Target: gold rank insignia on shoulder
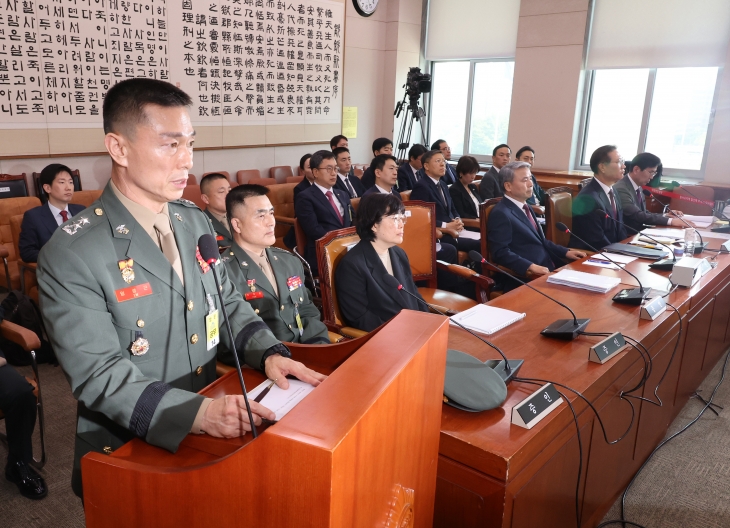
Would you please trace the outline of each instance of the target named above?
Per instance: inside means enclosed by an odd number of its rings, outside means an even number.
[[[81,227],[90,223],[86,217],[81,217],[74,222],[67,224],[62,227],[63,230],[70,235],[74,235]]]
[[[124,226],[126,225],[123,224],[118,226],[117,226],[115,230],[119,233],[123,235],[125,235],[129,234],[129,229]]]
[[[123,259],[117,262],[123,279],[128,285],[135,280],[135,274],[133,268],[134,263],[133,259]]]
[[[135,331],[135,341],[131,344],[130,348],[130,352],[135,356],[140,356],[146,354],[149,350],[150,346],[148,341],[143,335],[141,331]]]
[[[182,222],[183,220],[182,216],[178,213],[174,213],[175,218],[179,221]]]

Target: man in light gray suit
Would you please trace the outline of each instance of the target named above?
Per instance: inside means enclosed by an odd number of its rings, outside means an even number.
[[[646,201],[643,192],[643,188],[658,172],[661,161],[658,156],[646,152],[637,155],[629,164],[628,171],[621,180],[613,186],[623,211],[624,221],[628,226],[636,230],[641,230],[646,225],[685,226],[680,221],[660,214],[653,213],[646,211]],[[674,214],[681,215],[680,211],[673,211]]]

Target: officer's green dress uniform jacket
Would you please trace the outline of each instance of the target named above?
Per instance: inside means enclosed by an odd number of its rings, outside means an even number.
[[[218,309],[221,345],[229,346],[212,270],[204,273],[196,257],[197,241],[202,234],[214,234],[208,219],[191,201],[169,202],[169,214],[182,262],[184,285],[159,247],[135,220],[108,185],[97,202],[61,226],[40,252],[37,271],[42,315],[57,357],[69,381],[75,398],[79,400],[73,483],[75,493],[80,494],[80,458],[89,451],[101,452],[115,449],[136,436],[151,444],[173,451],[189,432],[204,398],[196,393],[216,379],[216,346],[207,351],[205,317],[209,312],[206,293]],[[250,366],[263,369],[264,358],[274,352],[290,355],[229,280],[225,266],[218,266],[223,294],[240,357]],[[129,284],[123,280],[118,261],[133,259],[134,280]],[[142,355],[133,355],[129,349],[138,336],[139,331],[149,343],[149,350]],[[136,297],[128,288],[136,286],[139,293],[148,282],[152,293]],[[125,292],[126,300],[119,300],[120,291]]]

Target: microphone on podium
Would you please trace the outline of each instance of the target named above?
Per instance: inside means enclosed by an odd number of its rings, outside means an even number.
[[[258,436],[246,390],[239,359],[225,303],[222,296],[221,288],[218,274],[216,269],[216,265],[219,261],[219,253],[217,241],[211,234],[203,234],[198,241],[198,246],[201,257],[212,269],[218,295],[232,349],[234,359],[251,428],[253,439]]]
[[[613,297],[612,301],[619,303],[635,305],[640,305],[650,292],[650,288],[644,289],[642,284],[638,278],[631,272],[608,257],[606,253],[602,255],[621,270],[633,277],[639,285],[639,288],[627,289],[623,289]],[[593,251],[597,253],[601,253],[601,251],[592,246],[576,235],[562,222],[555,223],[557,229],[565,233],[570,234]]]
[[[574,319],[561,319],[557,320],[541,331],[541,334],[548,337],[570,340],[575,339],[586,327],[591,319],[578,319],[570,307],[514,276],[488,261],[477,252],[473,250],[469,252],[469,258],[473,261],[488,265],[494,270],[509,277],[554,302],[569,311]]]
[[[660,242],[651,236],[633,228],[625,223],[617,220],[612,217],[602,209],[598,209],[595,211],[616,223],[625,227],[636,234],[643,236],[668,249],[672,258],[661,259],[650,264],[650,268],[665,270],[671,270],[676,262],[676,257],[672,248],[666,244]]]
[[[450,318],[449,320],[498,352],[504,360],[499,362],[493,367],[494,372],[498,374],[505,384],[509,383],[517,374],[524,362],[522,359],[518,359],[508,360],[499,347],[481,337],[455,320]],[[403,287],[396,278],[390,275],[385,275],[384,281],[388,287],[402,291],[412,297],[425,306],[441,315],[449,317],[432,305],[426,302],[418,296],[410,292]]]

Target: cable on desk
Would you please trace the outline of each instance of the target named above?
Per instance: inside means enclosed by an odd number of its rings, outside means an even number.
[[[702,416],[712,405],[717,392],[720,386],[725,379],[726,371],[730,357],[730,353],[727,353],[723,365],[720,379],[714,388],[710,397],[695,418],[682,428],[664,440],[653,450],[634,476],[623,493],[621,500],[620,519],[607,521],[600,524],[595,528],[602,528],[609,525],[621,523],[624,527],[628,525],[644,528],[642,525],[625,520],[625,503],[627,495],[639,475],[652,459],[659,449],[683,433],[698,421]]]

